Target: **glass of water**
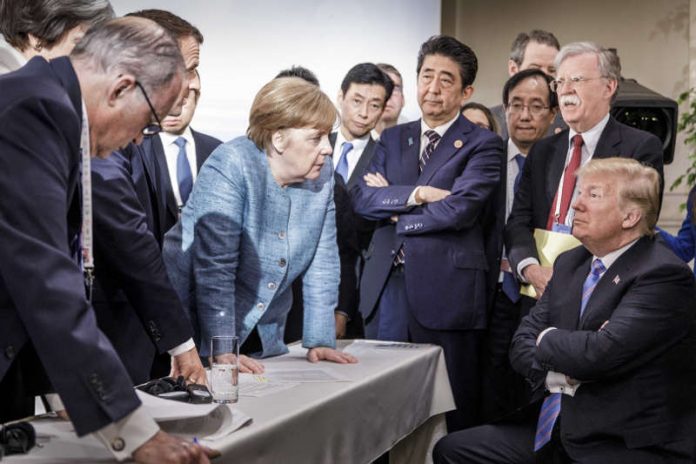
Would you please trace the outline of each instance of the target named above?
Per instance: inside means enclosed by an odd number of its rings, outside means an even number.
[[[235,336],[213,336],[211,343],[211,388],[214,402],[221,403],[234,403],[238,401],[238,382],[239,360],[239,338]]]

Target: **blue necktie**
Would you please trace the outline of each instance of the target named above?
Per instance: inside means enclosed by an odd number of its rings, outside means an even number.
[[[553,427],[560,413],[561,405],[561,393],[553,393],[546,397],[543,403],[539,417],[535,438],[534,451],[536,452],[549,442],[551,438]],[[581,302],[580,315],[581,317],[587,304],[602,274],[606,269],[600,259],[595,259],[592,263],[590,272],[583,285],[583,292]]]
[[[347,155],[353,148],[353,144],[349,142],[343,142],[342,148],[341,155],[335,171],[343,178],[344,182],[348,182],[348,164]]]
[[[506,296],[509,298],[511,302],[516,303],[520,298],[519,284],[515,279],[512,273],[504,272],[503,277],[502,289]],[[513,189],[513,194],[517,193],[524,165],[526,159],[522,154],[517,154],[514,158],[518,167],[518,172],[514,180]]]
[[[182,137],[178,137],[175,141],[175,143],[179,148],[179,152],[177,158],[177,179],[182,205],[185,205],[192,190],[193,182],[192,174],[186,151],[186,139]]]

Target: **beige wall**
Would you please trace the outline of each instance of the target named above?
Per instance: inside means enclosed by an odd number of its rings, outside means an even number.
[[[472,99],[491,106],[500,103],[502,86],[507,78],[507,62],[510,46],[518,32],[539,28],[549,30],[557,36],[562,45],[571,41],[593,40],[607,47],[616,48],[621,59],[624,76],[637,79],[639,83],[661,94],[676,99],[678,95],[689,87],[691,43],[696,41],[690,38],[690,14],[695,17],[696,0],[588,0],[584,1],[556,0],[551,2],[538,0],[521,0],[516,2],[505,0],[443,0],[442,33],[453,35],[473,48],[479,59],[479,73],[475,83],[475,92]],[[670,228],[676,227],[684,216],[677,206],[684,201],[686,190],[682,187],[674,192],[666,191],[664,209],[659,222]],[[677,175],[684,171],[687,162],[682,138],[678,138],[675,162],[666,168],[666,180],[668,187]],[[690,73],[696,77],[696,65]],[[692,85],[696,85],[696,78],[692,78]]]

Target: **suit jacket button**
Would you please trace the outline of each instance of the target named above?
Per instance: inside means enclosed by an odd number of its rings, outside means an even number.
[[[16,351],[13,345],[10,345],[5,348],[5,356],[10,360],[14,359],[14,358],[16,355]]]
[[[280,267],[285,267],[287,263],[287,262],[285,258],[281,258],[278,263]]]
[[[285,239],[286,234],[285,231],[280,231],[278,234],[278,238],[282,240]]]
[[[256,306],[256,307],[259,311],[263,311],[263,310],[265,307],[266,306],[262,303],[258,303]]]
[[[273,282],[271,282],[267,284],[268,289],[273,290],[277,289],[276,288],[276,284]]]
[[[118,452],[122,451],[125,447],[125,441],[120,437],[118,437],[111,441],[111,447],[114,451]]]

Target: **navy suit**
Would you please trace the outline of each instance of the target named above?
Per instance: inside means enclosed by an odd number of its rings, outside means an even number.
[[[495,210],[493,197],[499,183],[503,148],[501,139],[491,132],[479,128],[460,115],[439,142],[423,171],[419,174],[421,123],[417,121],[387,129],[382,135],[368,172],[380,172],[388,181],[390,186],[380,188],[368,187],[361,178],[351,192],[356,212],[369,219],[380,221],[365,257],[365,266],[360,285],[360,311],[368,324],[381,314],[375,314],[384,292],[399,273],[403,273],[400,284],[406,308],[398,308],[408,320],[408,339],[417,342],[432,342],[443,346],[456,402],[463,415],[457,419],[448,420],[451,428],[458,428],[475,423],[478,398],[478,351],[480,330],[486,327],[489,298],[488,271],[498,260],[487,245],[484,230],[488,221],[485,216],[488,211]],[[407,206],[408,198],[418,185],[427,185],[449,190],[453,193],[442,201],[418,206]],[[402,245],[405,251],[405,263],[402,269],[393,267],[395,255]],[[398,214],[398,222],[394,224],[389,218]]]
[[[653,464],[659,462],[692,464],[696,443],[696,339],[696,286],[690,269],[667,249],[652,238],[643,237],[621,255],[607,270],[593,291],[581,318],[580,311],[584,282],[590,271],[591,253],[581,246],[559,256],[554,265],[553,277],[539,302],[523,320],[514,337],[510,353],[513,367],[527,378],[535,390],[535,401],[504,423],[471,429],[446,437],[435,447],[435,463],[454,463],[535,462],[533,443],[546,374],[549,370],[562,373],[582,382],[574,396],[563,395],[553,442],[538,452],[537,460],[560,448],[569,462]],[[537,337],[548,327],[557,328],[546,333],[537,346]]]
[[[80,197],[80,144],[82,121],[81,95],[78,79],[67,57],[59,58],[49,63],[38,57],[19,70],[0,77],[0,187],[4,199],[0,203],[0,301],[0,392],[20,383],[24,373],[45,371],[53,387],[60,394],[79,436],[95,431],[129,414],[140,404],[126,371],[106,336],[98,329],[94,313],[85,297],[84,279],[76,259],[80,249],[73,246],[81,223]],[[6,376],[13,363],[28,359],[34,350],[39,358]],[[3,395],[3,406],[10,401]],[[4,415],[0,421],[12,418]]]

